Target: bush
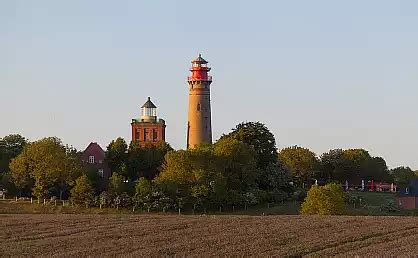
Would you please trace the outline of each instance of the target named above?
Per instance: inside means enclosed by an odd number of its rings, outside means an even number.
[[[112,198],[110,194],[108,192],[104,191],[100,194],[99,199],[99,205],[104,208],[106,207],[110,207],[112,203]]]
[[[92,186],[86,175],[83,175],[76,180],[76,184],[75,185],[71,190],[71,200],[74,204],[79,205],[88,205],[92,203],[94,195],[94,191]]]
[[[380,211],[390,213],[394,212],[398,212],[399,210],[399,209],[394,202],[391,202],[389,201],[385,203],[380,206]]]
[[[358,195],[354,195],[348,192],[344,194],[344,200],[347,205],[350,205],[354,207],[352,208],[363,208],[367,207],[367,203],[366,202],[362,197]]]
[[[344,202],[344,193],[341,186],[333,183],[322,186],[318,186],[314,185],[308,192],[304,202],[302,204],[301,210],[301,214],[306,215],[340,215],[345,213]]]

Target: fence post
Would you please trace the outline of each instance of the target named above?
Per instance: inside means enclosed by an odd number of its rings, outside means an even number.
[[[18,197],[16,195],[15,200],[16,198],[16,203],[18,201]]]
[[[234,213],[235,211],[235,206],[233,204],[232,209]]]
[[[100,202],[99,208],[102,209],[102,204]]]
[[[57,200],[55,200],[54,205],[57,206]]]
[[[38,197],[37,202],[37,204],[40,204],[40,199]]]
[[[64,208],[65,204],[65,201],[63,199],[62,201],[62,205]]]
[[[222,207],[220,205],[219,210],[220,214],[222,211]]]
[[[181,215],[181,209],[179,207],[178,212],[178,214]]]
[[[46,205],[46,200],[45,198],[43,204]]]
[[[270,203],[268,203],[268,210],[270,207]]]
[[[31,196],[31,204],[33,204],[33,198]]]

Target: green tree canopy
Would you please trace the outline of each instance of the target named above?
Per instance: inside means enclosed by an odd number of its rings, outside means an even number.
[[[191,200],[193,187],[198,185],[209,186],[214,174],[216,173],[216,167],[217,161],[211,146],[196,146],[198,147],[188,150],[182,150],[169,152],[165,157],[165,160],[162,171],[156,179],[157,184],[164,188],[174,198],[183,198],[187,200]]]
[[[33,194],[39,198],[45,198],[55,193],[67,189],[68,185],[72,185],[74,181],[81,173],[82,169],[76,157],[74,150],[63,145],[58,138],[50,137],[25,145],[22,153],[12,160],[10,166],[12,179],[17,187],[21,189],[33,186]]]
[[[306,215],[341,215],[345,213],[344,200],[344,193],[341,185],[331,183],[324,186],[313,185],[308,192],[307,196],[302,204],[301,209],[301,214]]]
[[[255,187],[260,172],[257,168],[257,162],[256,158],[257,156],[253,149],[244,142],[231,138],[226,137],[221,139],[213,145],[214,154],[217,158],[219,163],[217,168],[221,173],[223,177],[227,179],[227,188],[239,191],[243,191],[248,188]]]
[[[92,185],[87,176],[88,175],[83,175],[78,178],[77,178],[75,182],[75,186],[71,189],[71,199],[74,204],[79,205],[88,205],[92,200],[94,196],[94,190]]]
[[[393,180],[388,170],[385,160],[380,157],[372,157],[365,149],[349,149],[345,150],[335,149],[321,155],[320,160],[320,177],[329,182],[333,180],[338,182],[343,183],[347,180],[352,184],[360,184],[361,180],[371,180],[388,182],[392,182]]]
[[[344,162],[344,151],[341,149],[332,149],[328,152],[324,153],[320,156],[320,172],[317,176],[324,181],[330,182],[332,180],[336,180],[342,183],[345,179]]]
[[[227,137],[231,137],[244,143],[245,143],[253,148],[257,156],[256,155],[257,166],[262,169],[264,169],[271,163],[275,163],[277,160],[277,153],[276,142],[274,136],[265,125],[259,122],[244,122],[237,125],[235,129],[233,129],[231,133],[222,136],[221,139]]]
[[[228,203],[237,203],[246,190],[257,186],[256,181],[259,171],[256,165],[256,155],[250,146],[244,143],[235,139],[227,137],[223,138],[213,145],[201,145],[189,150],[171,151],[166,156],[162,171],[156,180],[158,185],[165,185],[165,189],[171,189],[171,195],[188,200],[196,204],[206,207],[210,202],[223,203],[228,201]]]
[[[109,193],[114,196],[118,196],[125,192],[126,188],[124,183],[123,176],[115,172],[112,175],[109,179],[109,183],[108,190]]]
[[[368,172],[368,166],[371,159],[370,154],[366,150],[362,149],[348,149],[343,151],[343,161],[345,180],[353,183],[360,184],[362,179],[369,179]]]
[[[389,172],[388,167],[387,169],[386,161],[381,157],[371,157],[368,162],[367,167],[366,179],[370,180],[372,179],[376,181],[386,182],[391,183],[393,182],[393,179]]]
[[[397,167],[393,169],[390,170],[390,174],[393,176],[394,182],[395,182],[397,186],[404,188],[408,186],[412,179],[413,180],[415,178],[415,174],[413,170],[409,167],[405,167],[401,166],[402,167]]]
[[[126,170],[125,170],[127,155],[127,151],[128,147],[124,139],[120,137],[115,140],[112,140],[110,144],[107,147],[105,158],[106,161],[110,168],[112,172],[116,172],[124,174]],[[123,175],[126,176],[128,175]]]
[[[7,173],[9,170],[9,164],[11,160],[17,156],[22,152],[23,148],[28,142],[24,137],[18,134],[13,134],[9,135],[4,137],[5,138],[0,138],[0,174],[3,173]]]
[[[150,180],[154,179],[156,175],[160,172],[164,157],[168,152],[173,150],[169,144],[163,141],[158,141],[155,145],[151,143],[148,143],[143,147],[140,146],[139,142],[131,142],[128,152],[127,168],[128,174],[128,178],[133,181],[140,177],[144,177]]]
[[[319,163],[315,153],[306,148],[296,146],[292,146],[294,147],[289,147],[281,150],[278,155],[279,159],[286,165],[289,167],[294,181],[297,184],[301,185],[304,183],[309,183],[317,172]]]
[[[275,163],[271,163],[267,168],[261,171],[262,174],[258,177],[258,184],[260,189],[270,191],[277,191],[281,190],[282,191],[288,192],[292,191],[290,184],[292,180],[291,173],[289,169],[283,162],[279,160],[279,161]]]

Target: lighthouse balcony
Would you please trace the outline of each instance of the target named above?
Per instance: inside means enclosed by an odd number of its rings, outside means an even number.
[[[209,75],[209,76],[202,77],[188,76],[187,80],[190,81],[212,81],[212,76]]]

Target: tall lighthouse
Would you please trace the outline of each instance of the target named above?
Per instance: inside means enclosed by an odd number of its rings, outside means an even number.
[[[197,58],[192,61],[191,74],[188,78],[189,90],[189,103],[188,120],[187,143],[187,148],[192,148],[203,143],[212,143],[211,113],[210,98],[210,86],[212,82],[212,76],[208,75],[210,69],[207,65],[208,62],[202,58],[200,54]]]

